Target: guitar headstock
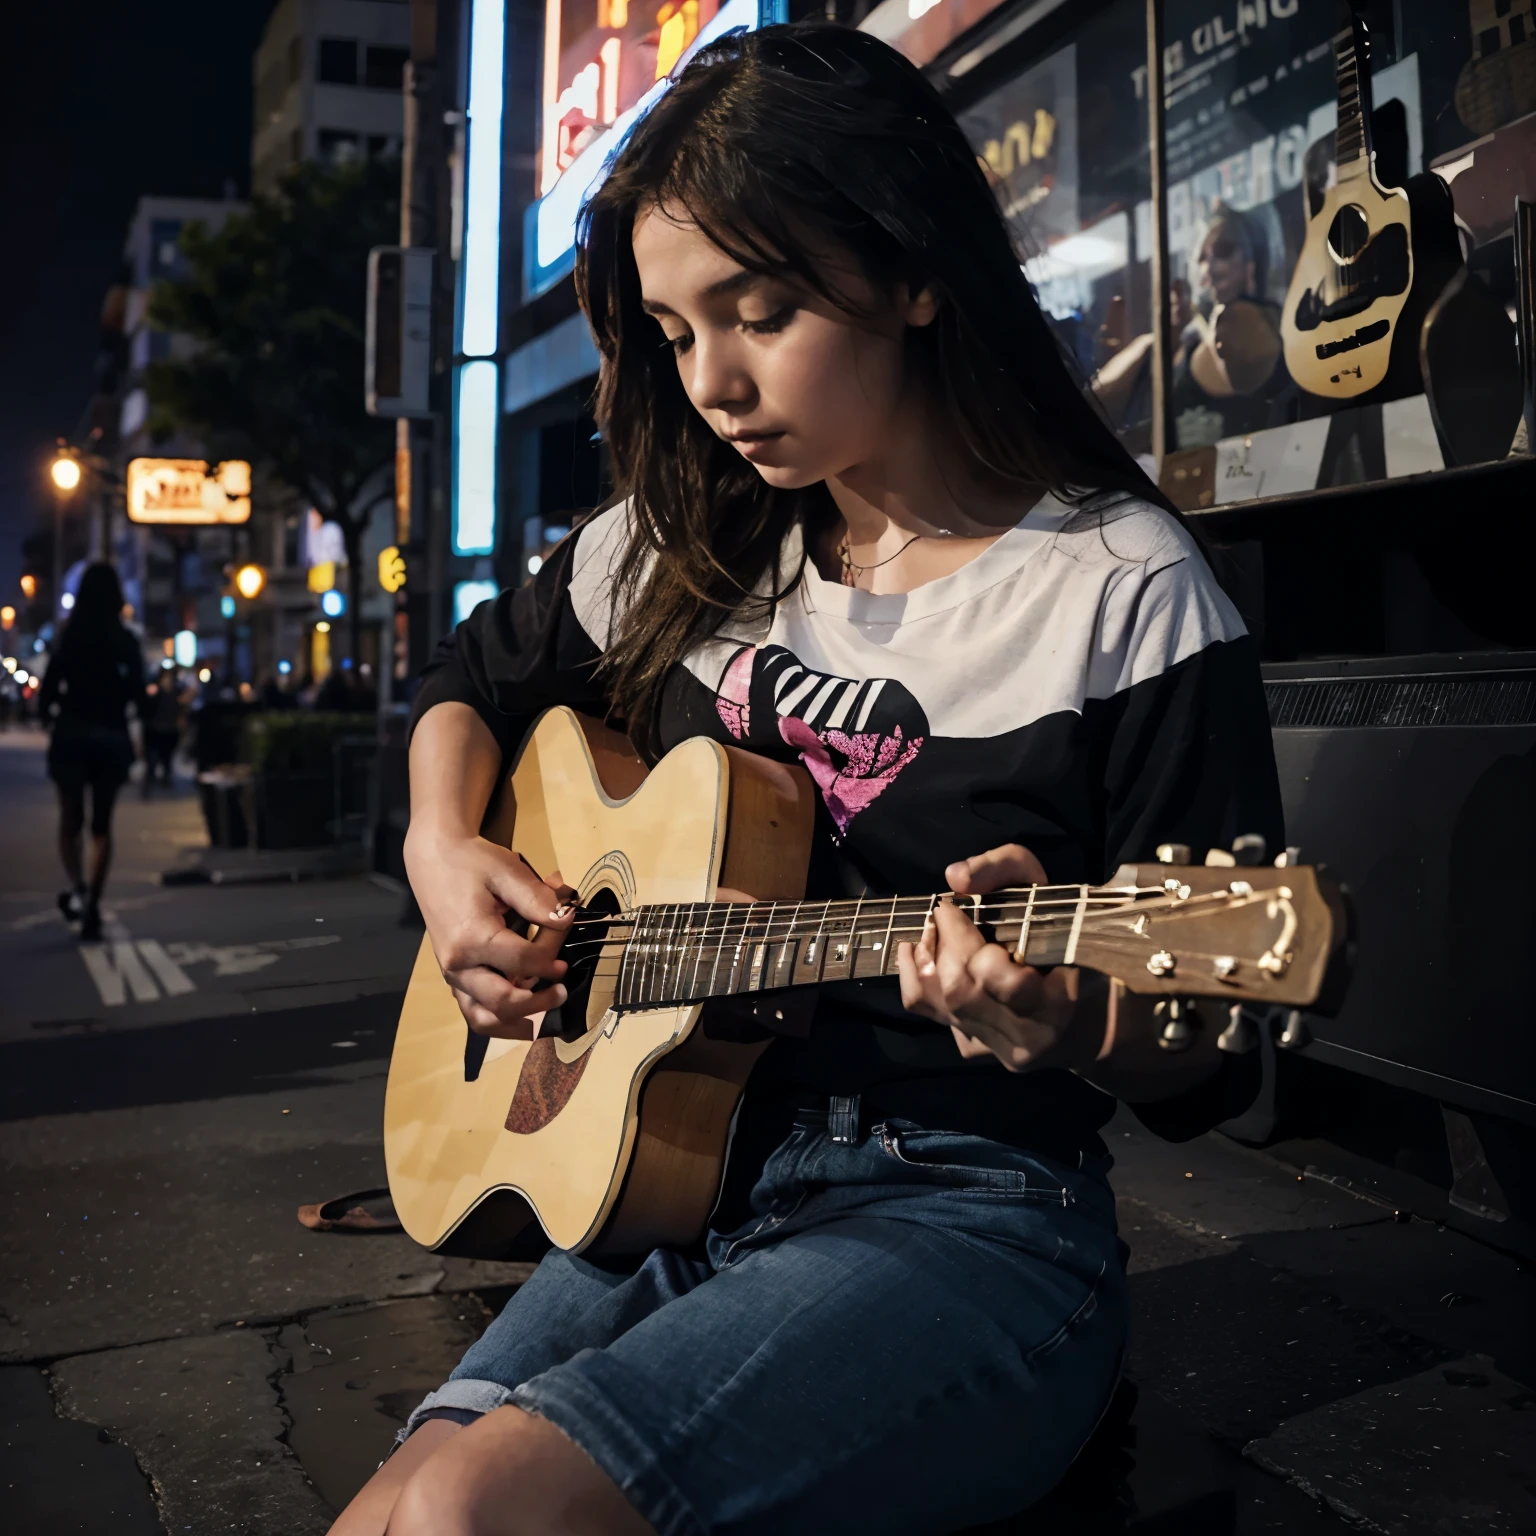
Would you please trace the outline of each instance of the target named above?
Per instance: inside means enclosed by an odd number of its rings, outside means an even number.
[[[1075,949],[1075,961],[1119,979],[1131,992],[1177,998],[1202,997],[1323,1012],[1335,1007],[1347,980],[1351,927],[1347,901],[1338,884],[1313,867],[1291,863],[1285,854],[1277,865],[1237,863],[1231,855],[1215,854],[1223,862],[1197,866],[1172,862],[1121,866],[1106,889],[1135,890],[1134,902],[1085,916]]]

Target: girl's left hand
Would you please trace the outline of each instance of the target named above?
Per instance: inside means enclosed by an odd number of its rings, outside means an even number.
[[[1080,1007],[1080,972],[1074,967],[1056,967],[1047,972],[1017,963],[1003,945],[987,943],[959,904],[940,903],[917,943],[902,943],[897,951],[902,1003],[906,1010],[950,1027],[962,1057],[994,1056],[1010,1071],[1019,1072],[1044,1066],[1076,1068],[1092,1065],[1103,1042],[1105,1023],[1102,1010]],[[949,866],[945,876],[956,894],[970,896],[1014,886],[1046,883],[1045,871],[1031,851],[1013,843]]]

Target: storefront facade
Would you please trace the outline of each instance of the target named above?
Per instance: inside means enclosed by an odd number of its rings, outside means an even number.
[[[1341,1016],[1293,1021],[1297,1057],[1401,1086],[1501,1124],[1536,1124],[1536,1018],[1516,963],[1486,953],[1462,912],[1470,881],[1524,933],[1536,914],[1514,872],[1536,848],[1536,642],[1522,583],[1536,483],[1518,437],[1527,396],[1515,347],[1520,294],[1533,280],[1515,261],[1516,198],[1536,199],[1536,34],[1526,0],[1361,0],[1372,101],[1357,106],[1343,49],[1360,41],[1333,0],[886,0],[838,13],[896,46],[927,72],[966,128],[1019,242],[1021,260],[1061,340],[1124,443],[1229,564],[1246,618],[1261,638],[1293,840],[1351,881],[1361,922],[1360,971]],[[521,112],[516,170],[502,166],[495,334],[475,332],[476,133],[474,26],[470,27],[465,253],[459,292],[453,548],[459,611],[502,582],[522,580],[609,486],[589,404],[598,363],[571,285],[575,216],[627,126],[665,87],[664,73],[714,34],[779,14],[748,0],[631,10],[624,0],[548,0],[520,35],[538,38],[537,83],[505,95],[504,143]],[[1338,193],[1366,164],[1399,201],[1404,230],[1360,293],[1337,250],[1320,268],[1318,251],[1350,229]],[[1508,853],[1485,852],[1480,829],[1496,828]]]

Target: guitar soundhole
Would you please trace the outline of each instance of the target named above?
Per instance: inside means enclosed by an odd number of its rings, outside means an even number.
[[[594,981],[600,973],[610,986],[618,968],[617,946],[605,949],[610,922],[622,910],[618,895],[606,886],[592,893],[579,911],[562,953],[569,966],[565,981],[568,994],[566,1003],[546,1017],[545,1032],[549,1032],[551,1021],[556,1025],[555,1031],[562,1039],[575,1040],[588,1030],[588,1012]]]
[[[1327,241],[1331,253],[1335,260],[1346,265],[1354,262],[1370,242],[1370,228],[1368,219],[1363,209],[1354,204],[1344,204],[1337,212],[1329,230]]]

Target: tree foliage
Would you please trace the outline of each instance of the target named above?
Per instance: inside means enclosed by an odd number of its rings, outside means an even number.
[[[180,236],[188,270],[181,280],[160,284],[152,298],[149,316],[157,329],[193,338],[191,354],[151,363],[147,380],[154,434],[182,429],[197,436],[213,458],[246,457],[266,468],[340,526],[348,551],[353,655],[358,647],[362,536],[374,506],[391,492],[381,473],[393,462],[393,423],[365,414],[363,392],[367,252],[399,237],[399,164],[386,161],[337,168],[303,165],[290,174],[277,194],[253,198],[249,211],[231,217],[216,232],[195,221]]]

